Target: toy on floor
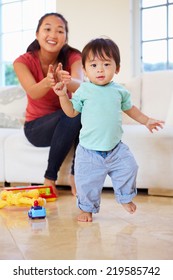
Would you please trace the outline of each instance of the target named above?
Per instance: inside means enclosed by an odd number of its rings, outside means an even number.
[[[40,206],[44,206],[46,204],[46,200],[44,198],[40,197],[39,198],[39,194],[38,190],[31,191],[33,192],[28,191],[27,193],[23,192],[19,192],[15,193],[12,191],[3,190],[0,194],[0,208],[2,208],[8,206],[19,206],[17,207],[24,206],[30,206],[34,205],[35,198],[36,199],[37,199]]]
[[[46,216],[46,209],[44,207],[40,206],[39,205],[37,200],[34,201],[34,206],[31,206],[30,210],[28,212],[28,217],[32,219],[44,219]]]
[[[6,207],[8,205],[6,201],[0,199],[0,209]]]
[[[36,199],[38,200],[39,206],[44,206],[47,200],[48,201],[53,201],[57,199],[57,195],[53,192],[53,188],[50,186],[28,186],[26,187],[13,187],[3,188],[3,189],[0,194],[0,208],[3,208],[7,206],[13,206],[11,205],[18,206],[33,206]]]
[[[52,186],[46,186],[43,185],[39,186],[23,186],[17,187],[19,186],[13,187],[2,188],[4,189],[2,190],[11,191],[14,193],[22,192],[23,194],[23,196],[34,198],[41,197],[46,199],[46,201],[55,201],[57,199],[57,195],[54,192]]]

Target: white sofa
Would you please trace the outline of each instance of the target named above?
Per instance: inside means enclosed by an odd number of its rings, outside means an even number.
[[[12,87],[4,87],[0,88],[0,155],[0,185],[2,186],[8,183],[12,185],[25,185],[33,183],[42,184],[44,180],[44,174],[46,169],[48,157],[49,148],[37,148],[30,144],[26,138],[23,131],[24,116],[27,100],[26,95],[22,88],[18,86],[14,86]],[[65,159],[58,175],[58,179],[57,183],[60,185],[68,185],[68,175],[70,171],[71,163],[73,152],[73,147]]]
[[[127,115],[123,114],[123,128],[124,132],[122,140],[129,146],[135,157],[139,166],[137,181],[137,188],[149,189],[151,193],[166,190],[173,193],[173,126],[173,71],[160,71],[156,72],[144,73],[139,76],[132,79],[124,85],[131,91],[132,99],[135,105],[141,109],[145,113],[152,117],[166,121],[164,129],[154,133],[150,133],[145,126],[140,125],[130,119]],[[11,124],[4,124],[4,120],[0,121],[0,147],[0,151],[2,155],[0,159],[0,182],[16,183],[17,185],[25,183],[43,183],[43,178],[47,162],[49,148],[37,148],[33,146],[28,142],[23,133],[22,124],[24,120],[24,114],[26,103],[26,95],[20,87],[14,87],[10,88],[0,88],[0,112],[4,113],[3,120],[5,115]],[[64,185],[68,185],[68,174],[70,169],[72,156],[72,150],[63,164],[59,173],[57,184]],[[108,188],[112,186],[110,178],[107,176],[104,186]],[[9,102],[2,102],[7,93]]]
[[[173,195],[173,117],[173,71],[159,71],[157,72],[147,72],[138,77],[134,78],[125,85],[132,93],[132,98],[134,102],[143,112],[151,117],[156,118],[160,120],[164,120],[165,122],[164,128],[156,132],[150,133],[145,126],[139,125],[133,125],[130,119],[126,116],[124,122],[124,130],[123,141],[128,144],[136,159],[139,166],[139,169],[137,179],[137,187],[149,189],[149,194],[158,194]]]

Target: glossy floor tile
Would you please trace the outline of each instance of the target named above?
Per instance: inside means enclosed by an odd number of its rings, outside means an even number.
[[[47,217],[41,220],[29,220],[27,213],[29,208],[25,207],[11,207],[0,209],[0,260],[51,260],[125,260],[133,259],[138,260],[173,260],[173,197],[166,197],[152,196],[141,193],[133,200],[137,205],[137,210],[135,214],[131,215],[124,210],[121,205],[117,204],[114,199],[113,191],[109,189],[103,190],[101,204],[101,209],[99,214],[94,215],[92,223],[84,223],[75,221],[78,211],[76,204],[76,200],[68,189],[62,189],[56,202],[48,202],[46,205]]]

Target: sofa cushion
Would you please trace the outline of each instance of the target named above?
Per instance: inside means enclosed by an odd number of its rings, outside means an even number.
[[[20,130],[16,130],[16,133],[7,137],[4,147],[5,159],[5,177],[7,182],[20,182],[43,183],[44,177],[44,173],[46,169],[48,156],[49,148],[38,148],[30,144],[26,138],[23,129],[18,129]],[[38,180],[41,179],[42,181]]]
[[[23,129],[15,130],[17,131],[5,139],[4,148],[4,155],[5,159],[4,161],[5,175],[5,179],[7,182],[20,183],[35,183],[42,184],[44,181],[44,174],[47,167],[48,156],[50,148],[48,147],[36,147],[31,144],[25,137]],[[57,185],[69,185],[68,176],[70,173],[71,166],[73,154],[73,147],[67,155],[59,171],[58,176]]]
[[[171,99],[169,105],[167,115],[165,122],[166,125],[170,125],[173,126],[173,90],[172,92]]]
[[[19,128],[23,125],[26,106],[26,95],[23,89],[19,86],[10,86],[12,87],[7,86],[9,87],[4,87],[0,88],[0,127],[3,128]]]
[[[170,70],[168,71],[146,72],[142,74],[142,110],[143,112],[151,117],[166,121],[167,115],[167,114],[170,102],[172,97],[173,91],[173,71]]]
[[[136,160],[139,167],[137,178],[137,188],[155,188],[172,189],[173,175],[173,158],[172,154],[173,148],[173,130],[171,126],[166,126],[158,131],[152,133],[143,125],[124,125],[123,127],[124,133],[122,139],[123,142],[128,145]]]
[[[4,145],[6,138],[10,135],[11,135],[16,132],[16,129],[12,129],[11,127],[11,129],[1,128],[0,131],[0,182],[4,182],[5,180],[5,167],[4,169],[5,161],[5,156]]]

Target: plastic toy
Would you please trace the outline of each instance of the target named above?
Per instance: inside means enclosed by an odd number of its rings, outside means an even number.
[[[46,199],[46,201],[55,201],[57,199],[57,195],[53,192],[53,190],[52,186],[46,186],[40,185],[42,186],[23,186],[17,187],[19,186],[13,187],[2,188],[4,189],[2,190],[11,191],[14,193],[19,193],[19,192],[23,193],[23,197],[24,196],[32,198],[36,198],[41,197]]]
[[[33,193],[32,191],[32,197],[30,191],[26,192],[28,193],[22,192],[17,192],[15,193],[12,191],[3,190],[0,194],[0,208],[3,208],[7,206],[33,206],[34,204],[35,199],[37,199],[40,206],[44,206],[46,203],[46,199],[39,197],[39,195],[38,190],[34,190],[35,192]]]
[[[38,205],[38,201],[36,199],[34,202],[34,206],[32,206],[28,212],[28,217],[32,219],[44,219],[46,216],[46,209],[43,207]]]
[[[6,207],[7,206],[7,202],[3,200],[0,200],[0,209]]]
[[[32,206],[34,205],[34,201],[37,199],[39,203],[39,206],[44,206],[47,200],[48,201],[54,201],[57,199],[57,195],[53,192],[53,188],[50,186],[27,186],[23,187],[11,187],[3,188],[1,192],[0,193],[0,209],[5,207],[14,205],[15,206]]]

